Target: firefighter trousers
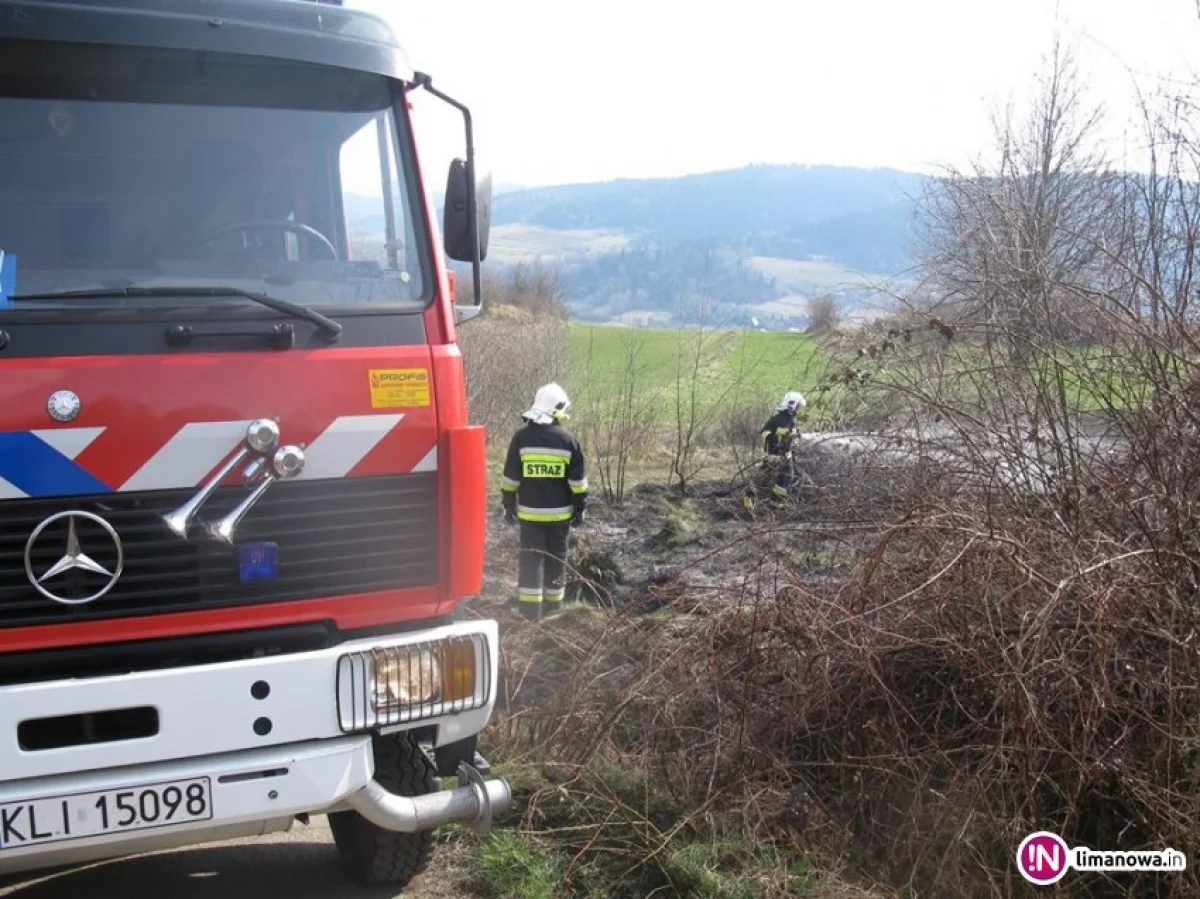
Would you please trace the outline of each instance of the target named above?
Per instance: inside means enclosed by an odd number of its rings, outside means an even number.
[[[560,609],[565,595],[565,566],[569,543],[570,522],[539,523],[522,521],[520,525],[520,540],[518,586],[518,597],[521,614],[527,618],[540,618],[544,609],[551,612]]]
[[[783,501],[787,499],[796,480],[796,473],[794,463],[790,453],[776,462],[777,470],[772,490],[775,501]]]

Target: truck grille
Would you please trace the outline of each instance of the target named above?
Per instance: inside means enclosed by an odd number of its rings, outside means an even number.
[[[240,583],[235,549],[204,535],[202,522],[193,523],[187,541],[169,532],[161,518],[195,494],[193,490],[80,497],[12,500],[0,504],[0,628],[35,624],[64,623],[247,605],[427,585],[436,581],[437,550],[436,473],[421,473],[397,476],[275,483],[238,526],[234,543],[271,542],[278,546],[278,576],[271,580]],[[24,553],[29,536],[46,517],[70,510],[95,513],[118,532],[124,548],[123,574],[109,592],[88,604],[68,606],[47,599],[32,586],[25,572]],[[116,555],[99,526],[76,518],[81,550],[112,572]],[[59,520],[35,543],[34,571],[43,572],[61,556],[66,546],[66,522]],[[201,511],[203,521],[216,521],[246,496],[246,488],[233,487],[217,490]],[[52,583],[60,584],[72,576],[94,579],[78,595],[89,592],[91,583],[102,585],[109,579],[84,572],[68,572]]]

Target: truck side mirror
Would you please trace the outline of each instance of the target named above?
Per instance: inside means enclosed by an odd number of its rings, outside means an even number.
[[[443,230],[445,251],[452,260],[463,262],[474,262],[471,243],[471,225],[469,209],[469,187],[468,167],[464,160],[456,158],[450,165],[445,198]],[[477,220],[480,262],[486,259],[489,238],[492,185],[491,172],[486,172],[480,177],[477,173],[475,197],[478,214]]]

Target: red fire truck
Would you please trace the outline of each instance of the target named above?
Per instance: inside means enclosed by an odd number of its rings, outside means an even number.
[[[478,310],[479,263],[486,255],[490,183],[476,174],[469,111],[410,67],[388,24],[374,16],[311,0],[6,0],[0,7],[0,695],[0,874],[282,830],[324,813],[345,863],[366,882],[404,883],[424,867],[440,824],[464,821],[482,829],[511,802],[507,783],[492,778],[475,742],[493,710],[497,678],[497,624],[460,615],[460,602],[480,590],[486,499],[483,431],[469,425],[456,327]],[[414,152],[410,95],[423,89],[452,104],[464,115],[467,154],[450,168],[441,233]],[[458,306],[444,256],[473,265],[474,303]]]

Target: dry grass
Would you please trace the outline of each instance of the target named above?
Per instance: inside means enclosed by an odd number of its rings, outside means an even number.
[[[668,860],[687,846],[724,839],[764,848],[774,862],[755,861],[761,896],[778,895],[770,877],[803,861],[815,890],[834,859],[871,887],[925,897],[1026,895],[1011,860],[1024,834],[1051,829],[1073,844],[1110,849],[1184,848],[1195,843],[1200,753],[1195,603],[1156,556],[1098,538],[1079,544],[1023,508],[994,506],[984,515],[963,497],[925,495],[909,514],[874,529],[850,578],[815,584],[777,554],[766,554],[739,594],[698,601],[663,584],[664,610],[650,616],[577,608],[559,620],[505,636],[505,696],[491,740],[502,745],[506,765],[537,773],[522,802],[521,830],[545,839],[577,869],[599,866],[611,877],[636,879],[643,889],[671,881]],[[1184,896],[1200,889],[1200,875],[1192,873],[1112,879],[1078,874],[1060,884],[1060,896]],[[773,537],[786,543],[787,523]]]

